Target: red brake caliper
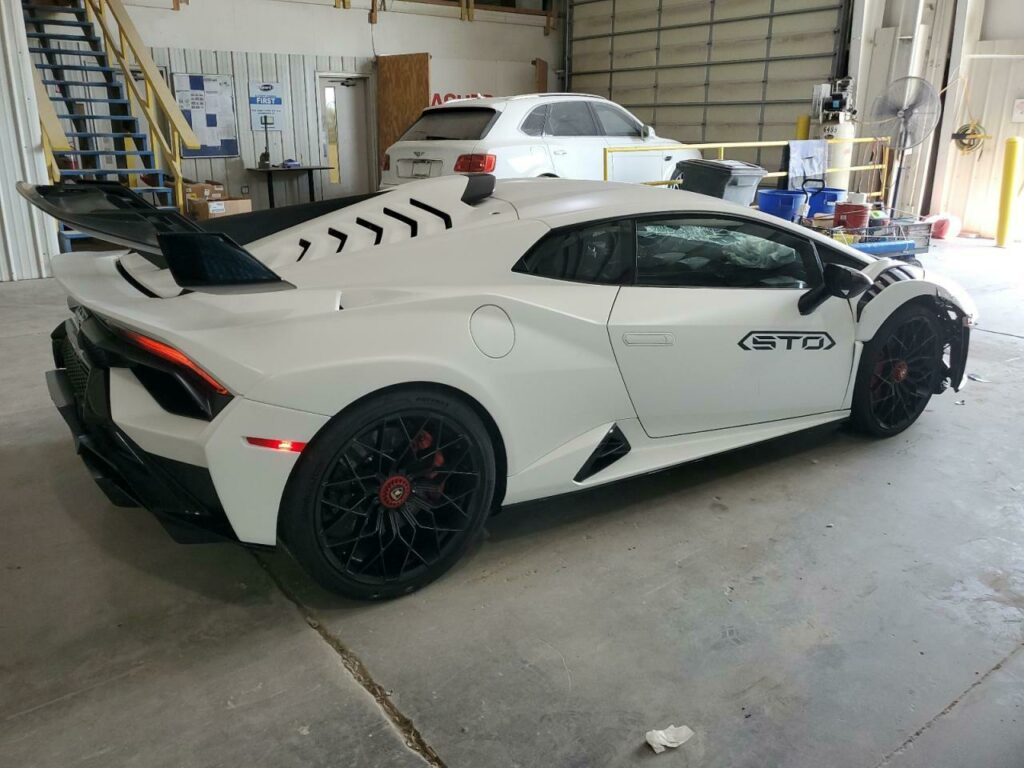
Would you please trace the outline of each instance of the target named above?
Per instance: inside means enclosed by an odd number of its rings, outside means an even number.
[[[429,450],[434,445],[434,439],[431,433],[425,431],[421,431],[414,437],[413,446],[417,452],[421,452]],[[426,475],[430,479],[436,478],[437,470],[444,466],[445,460],[444,455],[442,451],[438,450],[433,453],[433,470]],[[443,492],[445,481],[443,480],[437,484],[430,495],[433,496],[432,501],[437,501]]]

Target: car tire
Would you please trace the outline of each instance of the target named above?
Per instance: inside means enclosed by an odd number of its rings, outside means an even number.
[[[881,326],[870,341],[865,344],[857,372],[851,411],[851,423],[859,431],[877,437],[890,437],[900,433],[916,421],[941,383],[944,369],[943,359],[944,347],[942,328],[935,312],[920,304],[907,304],[895,311]]]
[[[282,502],[280,531],[282,539],[297,561],[326,589],[359,600],[384,600],[410,593],[437,579],[457,562],[477,538],[492,507],[496,472],[495,452],[489,432],[476,412],[458,397],[426,388],[396,390],[362,402],[338,415],[307,445],[290,479]]]

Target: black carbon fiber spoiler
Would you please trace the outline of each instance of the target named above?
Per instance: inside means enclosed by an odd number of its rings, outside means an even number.
[[[185,289],[222,293],[279,290],[293,287],[224,233],[206,231],[177,211],[158,209],[124,186],[111,182],[92,182],[50,185],[34,185],[18,182],[17,191],[37,208],[89,235],[136,251],[156,266],[169,269],[176,283]]]

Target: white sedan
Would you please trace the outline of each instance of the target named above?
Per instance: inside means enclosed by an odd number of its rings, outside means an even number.
[[[657,137],[652,129],[613,101],[581,94],[548,93],[504,97],[455,100],[426,110],[385,155],[380,186],[384,189],[407,182],[450,174],[481,172],[504,178],[552,177],[603,180],[606,147],[627,147],[635,151],[647,146],[656,149],[609,154],[608,180],[640,182],[671,180],[679,161],[701,157],[697,150],[685,149],[676,141]]]
[[[483,176],[452,176],[411,184],[356,202],[344,200],[214,220],[205,231],[175,213],[153,209],[119,185],[20,187],[29,200],[73,226],[125,245],[128,251],[60,254],[52,268],[69,295],[72,316],[52,332],[55,369],[47,375],[51,395],[75,435],[78,451],[112,501],[149,507],[179,541],[226,539],[257,545],[284,543],[309,572],[331,590],[360,599],[393,598],[441,576],[466,550],[499,506],[585,489],[819,425],[847,420],[868,434],[885,437],[902,432],[920,416],[932,395],[962,384],[975,305],[955,283],[901,262],[873,258],[777,218],[702,195],[626,184],[548,179],[499,181]]]

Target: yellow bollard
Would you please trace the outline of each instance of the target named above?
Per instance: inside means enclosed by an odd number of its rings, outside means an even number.
[[[1016,227],[1019,212],[1016,205],[1017,191],[1020,185],[1019,178],[1021,151],[1024,140],[1020,137],[1011,137],[1006,140],[1005,146],[1003,170],[996,235],[996,243],[997,247],[1005,248],[1009,243]]]
[[[810,121],[811,119],[809,115],[800,115],[797,120],[796,127],[796,139],[801,140],[809,139],[810,131]]]

